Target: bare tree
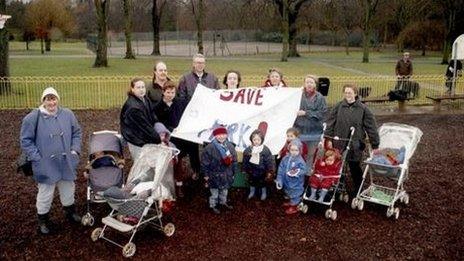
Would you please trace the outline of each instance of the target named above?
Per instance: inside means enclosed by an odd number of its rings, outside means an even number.
[[[363,55],[362,62],[365,63],[369,63],[369,51],[373,25],[373,18],[375,15],[377,11],[377,7],[379,3],[380,0],[361,0],[361,3],[364,10],[364,16],[362,25],[363,33]]]
[[[126,52],[124,59],[135,59],[135,55],[133,54],[131,42],[132,40],[131,31],[132,33],[132,0],[123,0],[124,23],[125,24],[124,33],[125,31]]]
[[[107,48],[107,21],[108,17],[109,5],[110,0],[94,0],[95,7],[96,11],[97,21],[97,43],[96,58],[94,63],[94,67],[108,67]]]
[[[464,0],[434,0],[435,4],[441,9],[443,20],[445,27],[443,49],[442,64],[447,64],[450,56],[452,52],[451,48],[454,40],[461,34],[464,33]]]
[[[288,39],[285,41],[288,41],[289,45],[288,57],[298,57],[300,56],[297,50],[297,24],[296,22],[300,11],[303,4],[310,3],[314,0],[272,0],[277,5],[279,13],[282,18],[282,23],[286,23],[287,25],[282,24],[282,30],[288,27],[289,32],[288,33]],[[282,33],[284,38],[287,36],[284,36],[285,32],[283,30]]]
[[[5,23],[5,26],[1,29],[0,30],[0,77],[3,78],[7,78],[10,76],[9,69],[9,63],[8,58],[9,52],[8,31]],[[11,87],[10,87],[9,83],[5,82],[2,81],[0,87],[0,94],[8,93],[9,92]],[[1,14],[5,14],[6,10],[6,0],[0,0],[0,12]]]
[[[289,9],[288,0],[282,0],[282,13],[281,11],[282,19],[282,48],[281,61],[283,62],[287,62],[289,46]]]
[[[343,33],[345,40],[345,49],[346,55],[349,55],[349,37],[354,30],[359,27],[360,21],[358,14],[360,9],[360,7],[357,0],[346,0],[342,1],[337,1],[336,7],[337,13],[344,15],[337,15],[335,19],[337,20],[338,27],[340,28]]]
[[[204,5],[203,0],[197,0],[197,3],[195,3],[195,0],[190,0],[192,13],[193,13],[197,29],[197,39],[198,53],[204,54],[203,39],[203,23],[204,9]]]
[[[166,0],[162,1],[152,0],[152,15],[153,37],[153,48],[152,55],[161,55],[160,50],[160,30],[162,14],[167,2]]]

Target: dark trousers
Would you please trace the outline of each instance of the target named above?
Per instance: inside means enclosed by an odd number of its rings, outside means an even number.
[[[361,167],[361,163],[358,161],[348,161],[348,163],[350,171],[353,184],[353,189],[352,187],[351,195],[354,196],[356,195],[362,182],[362,178],[363,172]]]
[[[173,142],[180,151],[180,153],[178,156],[179,160],[188,155],[189,157],[190,165],[193,171],[198,174],[200,173],[200,162],[199,149],[199,145],[196,143],[179,139],[173,137],[172,139],[171,137],[171,142]]]

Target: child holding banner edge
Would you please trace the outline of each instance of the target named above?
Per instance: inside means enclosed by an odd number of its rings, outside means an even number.
[[[220,126],[213,130],[213,134],[214,138],[211,143],[206,146],[201,155],[201,166],[207,188],[209,187],[211,194],[209,198],[209,207],[213,213],[218,214],[221,212],[218,207],[231,210],[233,207],[227,204],[227,200],[228,190],[233,183],[235,173],[237,173],[237,154],[234,145],[227,140],[228,136],[227,128]]]

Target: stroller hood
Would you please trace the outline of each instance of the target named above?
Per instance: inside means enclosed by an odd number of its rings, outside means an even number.
[[[131,169],[127,180],[127,184],[138,179],[140,183],[147,182],[151,182],[148,184],[152,184],[152,193],[155,197],[155,198],[162,194],[162,185],[161,183],[167,171],[170,162],[173,156],[178,153],[178,149],[172,149],[166,146],[152,144],[148,144],[143,146],[139,157],[134,163]]]
[[[380,142],[379,149],[388,148],[399,149],[404,146],[406,151],[405,154],[405,161],[403,162],[408,162],[414,153],[419,142],[423,134],[421,130],[416,127],[404,124],[394,123],[384,123],[379,129]]]
[[[122,155],[122,148],[121,139],[118,133],[114,131],[110,131],[104,130],[106,131],[101,131],[92,133],[90,137],[89,147],[90,147],[89,155],[96,153],[94,152],[104,151],[108,151],[117,153],[118,155]]]

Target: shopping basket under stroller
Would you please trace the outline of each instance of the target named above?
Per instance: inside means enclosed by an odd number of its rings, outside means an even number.
[[[122,187],[124,177],[122,169],[124,165],[124,161],[121,140],[120,136],[117,132],[105,130],[103,131],[94,132],[90,135],[89,146],[89,157],[87,166],[84,174],[87,178],[87,213],[83,216],[81,221],[84,226],[92,226],[94,223],[94,218],[90,211],[90,203],[102,203],[107,201],[98,195],[98,193],[114,186]]]
[[[365,169],[363,173],[363,180],[355,198],[353,200],[351,206],[354,209],[363,210],[365,201],[387,206],[388,208],[386,213],[387,217],[393,216],[398,219],[400,209],[394,205],[399,200],[405,204],[409,204],[409,196],[404,187],[404,182],[408,179],[410,159],[413,155],[422,135],[422,131],[415,127],[404,124],[392,123],[385,123],[379,129],[380,143],[378,153],[371,153],[368,159],[364,161],[365,165]],[[371,183],[366,185],[367,181]]]
[[[341,201],[348,203],[349,197],[346,188],[346,171],[345,163],[347,155],[350,149],[355,128],[351,126],[349,137],[347,138],[332,137],[321,135],[321,141],[315,153],[313,163],[311,174],[308,179],[308,184],[303,195],[303,201],[300,205],[300,208],[304,214],[308,211],[309,206],[306,202],[312,202],[328,206],[328,208],[325,212],[326,219],[337,220],[337,211],[332,209],[333,204],[337,198]],[[325,157],[327,150],[331,150],[335,153],[334,156],[335,160],[331,168],[334,173],[330,175],[326,175],[320,171],[324,171],[320,163]],[[311,186],[312,180],[317,180],[319,184],[324,184],[327,180],[330,184],[325,195],[321,195],[321,190],[318,190],[319,198],[311,197]],[[327,144],[327,140],[332,140],[332,148],[328,148]],[[341,150],[341,156],[339,154]]]
[[[137,231],[147,225],[151,225],[157,229],[163,231],[166,236],[172,236],[175,231],[175,227],[173,223],[163,224],[162,219],[163,214],[162,207],[164,199],[170,196],[169,189],[164,186],[162,182],[170,162],[179,152],[179,150],[161,145],[148,144],[142,147],[140,156],[134,163],[129,174],[126,187],[135,185],[131,192],[131,197],[127,198],[113,198],[103,195],[112,209],[110,214],[102,219],[103,228],[96,228],[91,235],[92,240],[96,241],[101,238],[106,240],[122,248],[123,257],[130,257],[134,255],[136,250],[136,246],[132,241]],[[109,227],[122,233],[126,233],[130,235],[129,243],[123,245],[119,244],[105,236],[105,232]],[[130,217],[133,223],[125,222],[119,217]]]

